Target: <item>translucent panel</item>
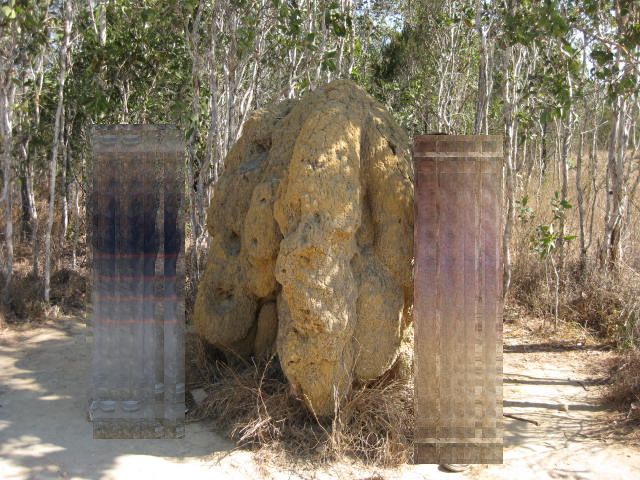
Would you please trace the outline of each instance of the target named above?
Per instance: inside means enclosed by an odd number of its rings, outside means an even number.
[[[92,335],[92,374],[89,398],[89,414],[92,421],[94,438],[181,438],[184,433],[184,226],[182,219],[184,180],[184,147],[180,133],[175,127],[142,125],[95,126],[91,137],[93,153],[92,181],[88,211],[92,294],[92,312],[90,319]]]
[[[415,394],[416,421],[414,458],[416,463],[501,463],[503,444],[502,421],[502,261],[501,254],[502,216],[501,205],[502,139],[494,136],[423,136],[416,138],[414,149],[415,175],[415,295],[414,304],[415,326]]]

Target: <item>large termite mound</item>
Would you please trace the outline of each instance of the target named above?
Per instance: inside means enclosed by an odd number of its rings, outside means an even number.
[[[234,356],[267,355],[275,351],[295,394],[299,395],[317,415],[332,415],[335,405],[348,391],[354,381],[372,380],[390,370],[406,374],[411,362],[406,343],[411,339],[413,231],[413,172],[406,135],[383,107],[356,85],[347,81],[335,81],[299,99],[254,112],[244,125],[242,135],[228,155],[208,213],[207,227],[212,238],[206,270],[199,286],[194,315],[196,330],[210,343]]]

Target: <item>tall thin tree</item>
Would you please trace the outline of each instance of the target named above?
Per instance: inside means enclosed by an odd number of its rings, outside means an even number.
[[[53,223],[55,212],[56,179],[57,175],[57,161],[59,146],[62,139],[62,126],[64,102],[64,91],[67,69],[67,57],[69,46],[71,33],[73,12],[71,0],[64,0],[63,17],[63,37],[59,52],[58,97],[53,136],[51,155],[49,165],[49,205],[47,223],[47,228],[45,234],[45,258],[44,281],[44,301],[50,302],[51,255],[52,251],[51,244]]]

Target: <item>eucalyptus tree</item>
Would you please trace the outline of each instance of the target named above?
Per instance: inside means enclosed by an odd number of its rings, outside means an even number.
[[[512,269],[511,243],[513,228],[515,220],[516,182],[516,158],[518,146],[517,139],[517,119],[522,96],[522,73],[527,57],[528,50],[519,45],[510,45],[506,47],[504,58],[503,110],[504,132],[504,188],[506,203],[506,208],[503,237],[504,278],[503,287],[505,294],[510,288]]]
[[[591,56],[596,65],[595,75],[605,83],[609,100],[611,104],[609,144],[607,162],[607,189],[604,238],[601,243],[601,261],[611,270],[618,268],[623,256],[623,250],[621,241],[625,225],[625,211],[629,199],[628,176],[624,174],[629,168],[630,159],[628,154],[630,131],[633,124],[633,102],[637,100],[640,81],[640,5],[632,0],[604,1],[585,1],[585,21],[582,27],[583,34],[593,43]]]
[[[557,164],[558,176],[561,186],[553,201],[562,207],[563,214],[554,216],[557,229],[549,230],[545,238],[554,241],[554,255],[544,256],[545,261],[550,260],[555,278],[556,314],[565,260],[565,242],[573,237],[566,234],[566,216],[563,212],[572,206],[568,201],[569,191],[569,156],[575,122],[575,84],[580,81],[579,63],[575,60],[576,50],[572,43],[570,24],[576,12],[554,1],[537,4],[527,2],[505,1],[503,7],[505,12],[503,37],[507,43],[506,56],[512,57],[515,48],[528,57],[536,56],[540,58],[528,58],[525,76],[520,79],[525,83],[514,89],[511,83],[517,81],[519,64],[515,63],[513,81],[508,69],[504,88],[505,156],[505,179],[507,207],[503,244],[505,261],[504,287],[506,293],[510,285],[511,275],[511,233],[515,220],[516,177],[518,163],[514,160],[518,147],[516,121],[513,114],[514,97],[523,97],[529,105],[535,104],[540,126],[551,122],[556,124]],[[525,133],[522,152],[523,160],[520,165],[525,163],[527,137]],[[543,158],[540,175],[542,179],[546,162]],[[530,118],[530,114],[523,112],[522,118]],[[541,127],[541,136],[545,137],[545,129]],[[527,170],[531,172],[533,157]]]
[[[497,6],[500,22],[495,40],[500,48],[498,65],[501,79],[502,103],[505,148],[504,177],[506,207],[503,240],[503,253],[505,265],[504,288],[505,295],[510,287],[512,263],[511,245],[516,211],[516,199],[521,188],[528,184],[533,167],[534,154],[528,155],[527,144],[538,136],[544,157],[547,130],[545,126],[551,121],[557,124],[558,160],[558,170],[561,187],[559,200],[564,206],[568,205],[569,185],[569,157],[575,120],[575,98],[580,82],[580,64],[576,59],[572,25],[578,13],[572,3],[550,2],[537,3],[512,0],[505,0]],[[565,234],[565,215],[557,218],[559,231],[556,239],[560,270],[565,262],[564,242],[570,237]],[[546,165],[546,159],[541,157],[540,168],[541,183]],[[518,178],[524,178],[523,185],[519,185]]]
[[[426,76],[423,88],[427,88],[428,92],[424,107],[427,117],[427,130],[459,134],[472,131],[475,120],[471,99],[476,97],[473,79],[478,59],[478,54],[475,41],[474,22],[476,20],[475,3],[464,0],[446,2],[435,0],[425,0],[415,5],[416,13],[413,22],[420,42],[414,45],[420,49],[412,52],[418,62],[422,64],[422,70]]]
[[[473,133],[477,106],[472,101],[477,97],[478,83],[476,73],[479,60],[476,31],[474,25],[476,18],[475,3],[470,1],[445,2],[438,0],[423,0],[416,2],[402,2],[395,13],[388,15],[374,10],[370,23],[377,22],[368,28],[381,35],[378,41],[380,55],[371,55],[371,66],[358,66],[359,70],[367,69],[371,80],[364,79],[370,90],[392,110],[400,122],[413,134],[437,131],[447,133]],[[482,111],[489,111],[488,105],[481,107]]]
[[[194,239],[191,258],[192,269],[195,281],[199,281],[200,271],[200,257],[198,253],[198,243],[204,232],[204,194],[202,190],[202,181],[198,182],[198,188],[194,188],[196,184],[194,173],[194,168],[198,168],[203,173],[204,167],[197,154],[200,127],[201,101],[201,91],[200,86],[203,67],[203,61],[201,53],[201,45],[202,21],[205,9],[205,0],[200,0],[195,7],[195,12],[185,27],[187,38],[186,44],[191,58],[191,106],[190,127],[187,131],[187,150],[189,157],[187,161],[187,183],[190,192],[189,201],[191,224],[191,231]],[[199,175],[200,179],[204,175]]]
[[[475,9],[475,26],[479,42],[479,47],[478,54],[479,58],[478,69],[478,78],[474,130],[476,135],[489,133],[489,108],[493,83],[494,39],[496,32],[498,19],[496,17],[495,9],[481,0],[476,0]]]
[[[13,272],[14,255],[13,206],[14,171],[16,167],[14,160],[16,147],[24,153],[23,145],[15,145],[14,133],[18,95],[25,96],[33,79],[28,77],[43,44],[47,41],[44,25],[47,17],[48,1],[23,1],[11,0],[0,5],[0,155],[2,166],[2,190],[0,194],[0,202],[3,206],[5,216],[4,221],[3,278],[2,301],[8,303]]]
[[[5,217],[5,227],[4,238],[5,242],[4,263],[4,278],[3,301],[8,301],[10,285],[12,277],[14,257],[13,238],[13,212],[12,175],[13,163],[12,159],[14,106],[16,91],[15,78],[20,46],[19,41],[19,25],[15,20],[17,15],[15,9],[9,5],[1,9],[2,19],[0,24],[3,33],[0,39],[1,43],[0,74],[0,134],[2,162],[3,186],[0,200],[4,203]]]
[[[38,135],[38,131],[41,119],[41,100],[44,84],[47,50],[44,43],[40,43],[37,47],[33,62],[22,71],[23,80],[21,84],[23,94],[17,108],[18,118],[16,124],[16,137],[18,141],[18,178],[20,182],[21,216],[21,225],[22,241],[36,242],[38,226],[38,217],[34,187],[34,178],[36,167],[37,155],[43,144]]]
[[[78,6],[74,21],[77,26],[73,51],[73,62],[65,86],[65,118],[63,159],[66,155],[69,180],[73,185],[71,212],[73,216],[71,244],[73,266],[77,261],[77,251],[83,229],[83,208],[86,195],[91,158],[89,154],[89,130],[92,124],[109,123],[175,123],[187,132],[190,123],[189,82],[190,61],[184,31],[189,13],[186,5],[168,1],[152,0],[143,3],[129,0],[96,1]]]
[[[58,155],[58,151],[61,140],[63,128],[64,94],[65,83],[67,74],[68,58],[68,53],[70,41],[73,18],[73,13],[72,0],[63,0],[63,8],[62,21],[63,27],[61,44],[59,48],[58,83],[57,106],[54,125],[49,170],[49,204],[47,222],[47,228],[45,234],[45,256],[44,279],[44,298],[45,302],[50,302],[51,256],[51,249],[52,233],[55,211],[56,183]]]
[[[586,2],[569,1],[533,2],[505,2],[506,16],[505,36],[511,43],[537,49],[541,57],[540,68],[536,70],[527,87],[528,96],[536,96],[539,102],[540,123],[548,124],[551,120],[556,126],[556,154],[558,179],[560,183],[559,201],[565,209],[571,207],[569,201],[569,159],[580,114],[593,119],[590,170],[592,181],[591,195],[596,195],[597,135],[603,124],[595,114],[604,110],[604,115],[610,117],[607,127],[609,132],[608,147],[605,229],[600,249],[601,260],[610,270],[618,267],[622,254],[622,239],[628,195],[629,172],[628,137],[634,116],[629,109],[633,98],[637,97],[638,81],[639,36],[637,29],[640,8],[636,2],[591,0]],[[576,185],[579,208],[580,259],[583,270],[586,263],[587,235],[582,180],[583,132],[580,131]],[[563,214],[558,220],[558,231],[555,240],[561,269],[564,263],[566,241],[574,237],[566,234],[566,220]],[[606,91],[609,104],[602,109],[588,106],[586,102],[579,102],[587,87],[593,92]],[[606,100],[601,96],[591,93],[596,102]],[[595,197],[592,197],[592,215],[595,208]],[[594,67],[590,70],[584,67],[588,64]]]
[[[580,91],[587,82],[605,91],[608,105],[608,147],[605,223],[605,229],[600,248],[601,263],[611,269],[617,269],[623,253],[621,241],[625,220],[625,211],[628,201],[628,172],[630,168],[628,149],[629,133],[634,120],[634,115],[630,108],[640,86],[640,35],[638,28],[640,21],[640,4],[631,0],[587,0],[589,1],[548,2],[536,9],[540,16],[538,38],[550,38],[558,44],[563,57],[552,61],[556,75],[548,76],[555,84],[555,96],[564,108],[564,117],[569,119],[562,129],[564,136],[561,152],[561,162],[566,160],[570,140],[571,118],[576,86]],[[590,63],[593,67],[590,71],[580,66],[579,57],[583,57],[582,64]],[[595,144],[599,125],[595,123],[592,130]],[[575,47],[582,44],[583,54]],[[584,251],[586,243],[583,237],[581,244]],[[566,190],[563,175],[563,194]],[[592,153],[597,148],[593,144]],[[585,254],[581,254],[584,262]]]

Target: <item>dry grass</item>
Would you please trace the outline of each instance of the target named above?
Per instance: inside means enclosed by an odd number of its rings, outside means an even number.
[[[639,347],[640,343],[640,326],[637,320],[640,315],[640,283],[637,279],[638,274],[631,270],[622,270],[614,274],[604,272],[595,266],[588,267],[584,272],[578,273],[578,260],[572,260],[567,263],[565,273],[560,286],[558,302],[558,317],[561,322],[578,324],[606,341],[612,341],[621,348]],[[520,258],[514,267],[510,299],[532,316],[543,318],[549,323],[553,323],[555,318],[555,286],[553,278],[537,258]]]
[[[412,453],[410,449],[414,421],[413,398],[413,388],[405,382],[382,379],[370,385],[366,385],[355,389],[345,404],[337,414],[333,431],[337,438],[342,443],[336,453],[340,453],[344,450],[348,453],[375,464],[395,464],[408,462]]]
[[[227,432],[228,436],[240,446],[266,450],[292,457],[328,461],[350,456],[374,465],[395,465],[409,461],[411,453],[411,437],[413,426],[413,391],[409,384],[386,378],[382,378],[370,384],[355,387],[332,418],[318,418],[306,408],[301,399],[291,395],[289,385],[275,357],[266,362],[233,366],[218,361],[212,382],[206,388],[209,397],[194,413],[192,419],[211,418]]]
[[[45,219],[41,217],[38,237],[40,246],[38,259],[39,271],[37,276],[33,272],[33,247],[31,242],[19,236],[19,220],[15,217],[14,259],[12,280],[9,292],[9,304],[5,306],[6,322],[13,325],[28,322],[38,322],[55,316],[59,313],[67,315],[77,314],[84,310],[87,303],[88,283],[89,270],[86,260],[86,237],[84,233],[79,236],[77,248],[77,263],[75,268],[72,263],[72,248],[71,241],[61,242],[61,231],[62,219],[58,216],[55,221],[52,236],[52,269],[50,281],[50,301],[48,305],[43,299],[44,290],[42,272],[44,264],[44,241]],[[46,211],[46,203],[38,202],[38,211]],[[0,288],[4,287],[4,279],[0,279]]]
[[[608,388],[607,393],[607,399],[626,412],[626,418],[631,421],[638,421],[640,424],[640,351],[637,350],[633,351],[629,351],[613,359],[611,366],[611,383]]]
[[[88,274],[85,269],[72,270],[68,268],[64,268],[54,271],[51,277],[50,304],[46,304],[43,299],[43,278],[34,276],[31,270],[20,269],[15,269],[10,288],[10,301],[7,318],[12,323],[18,323],[24,321],[37,322],[45,319],[52,312],[51,307],[63,314],[75,314],[81,312],[85,307],[87,300],[87,282]]]
[[[185,370],[187,386],[191,390],[204,386],[208,383],[208,379],[214,378],[216,374],[215,364],[223,358],[222,354],[208,345],[191,327],[187,327],[185,334]]]
[[[45,310],[45,305],[43,299],[43,289],[41,279],[34,276],[30,273],[14,272],[9,294],[10,302],[10,315],[11,321],[24,321],[22,320],[37,321],[43,319]]]
[[[564,319],[577,322],[593,331],[603,338],[610,339],[623,349],[640,347],[640,325],[637,321],[640,311],[640,285],[636,271],[628,269],[622,269],[616,274],[606,274],[595,268],[587,272],[582,278],[574,280],[570,285],[573,291],[568,287],[563,312]]]
[[[613,341],[622,348],[640,347],[640,327],[637,320],[640,315],[640,250],[636,247],[640,236],[640,224],[636,219],[637,215],[632,215],[624,233],[623,245],[625,246],[624,261],[618,272],[607,272],[598,263],[598,246],[604,236],[604,232],[606,152],[600,152],[595,192],[591,180],[585,176],[583,186],[585,198],[585,229],[587,249],[587,264],[580,269],[578,237],[566,243],[564,268],[560,272],[560,278],[557,315],[560,321],[579,324],[604,339]],[[527,310],[528,314],[548,320],[556,320],[556,278],[550,261],[541,258],[533,249],[532,239],[538,225],[549,224],[553,218],[551,200],[560,188],[555,169],[551,169],[542,182],[530,182],[528,194],[530,211],[526,216],[519,216],[515,223],[512,244],[513,263],[510,299]],[[575,171],[571,170],[569,182],[569,201],[574,207],[566,211],[566,235],[579,235],[579,219],[576,196]],[[560,257],[555,252],[555,264],[560,265]]]
[[[585,178],[585,188],[587,263],[584,269],[579,268],[579,239],[573,240],[566,245],[565,267],[561,274],[558,302],[559,335],[567,325],[576,325],[599,337],[600,341],[611,342],[623,352],[612,361],[612,382],[605,401],[612,401],[630,412],[628,416],[639,415],[640,410],[630,408],[635,404],[639,409],[640,354],[640,220],[638,207],[631,202],[630,207],[633,211],[623,235],[624,261],[617,272],[609,272],[599,266],[598,245],[604,237],[605,187],[605,152],[600,152],[595,192],[590,178]],[[555,323],[556,307],[555,277],[550,265],[533,252],[531,239],[537,225],[548,224],[553,217],[549,201],[559,189],[558,177],[552,173],[543,182],[532,185],[528,193],[532,213],[525,219],[519,218],[516,222],[513,241],[513,270],[510,299],[529,316],[543,318],[547,326]],[[570,175],[570,201],[575,207],[567,211],[567,235],[578,235],[579,228],[574,171]]]

